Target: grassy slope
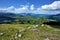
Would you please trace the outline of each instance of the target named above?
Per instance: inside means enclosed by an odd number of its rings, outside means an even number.
[[[60,30],[59,32],[60,29],[54,28],[52,26],[44,25],[45,26],[40,25],[36,28],[32,28],[34,27],[30,24],[0,24],[0,33],[5,33],[2,35],[0,35],[0,40],[43,40],[48,37],[50,40],[60,40]],[[18,31],[22,29],[25,29],[25,31],[18,33],[20,34],[22,34],[22,37],[19,38],[19,37],[15,39],[15,34],[19,32]],[[29,27],[31,26],[31,28],[29,30],[28,27]]]

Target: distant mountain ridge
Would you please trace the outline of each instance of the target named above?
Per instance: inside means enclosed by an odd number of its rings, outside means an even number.
[[[23,16],[23,18],[29,18],[33,17],[34,18],[43,18],[56,20],[59,22],[60,22],[60,14],[52,15],[44,14],[40,14],[28,13],[21,13],[19,14],[15,13],[17,14],[13,13],[6,13],[0,12],[0,23],[1,23],[6,20],[10,21],[8,22],[18,19],[20,20]]]
[[[50,19],[57,20],[59,23],[60,21],[60,14],[55,14],[57,15],[52,15],[48,18]]]

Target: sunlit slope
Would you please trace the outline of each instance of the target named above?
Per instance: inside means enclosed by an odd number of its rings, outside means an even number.
[[[42,25],[37,25],[25,24],[0,24],[0,40],[43,40],[47,39],[52,40],[60,40],[60,29],[52,27],[52,26],[41,24]]]

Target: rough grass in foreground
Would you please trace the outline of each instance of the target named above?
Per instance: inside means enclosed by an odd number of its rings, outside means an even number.
[[[42,25],[38,25],[38,27],[34,28],[34,26],[36,26],[36,25],[34,25],[33,26],[31,24],[0,24],[0,40],[45,40],[47,37],[49,40],[60,40],[60,31],[59,31],[60,29],[54,28],[52,26],[49,26],[49,25],[44,25],[42,26]],[[18,37],[20,33],[21,34],[21,37]],[[30,27],[29,30],[28,27]],[[16,38],[17,37],[17,38]]]

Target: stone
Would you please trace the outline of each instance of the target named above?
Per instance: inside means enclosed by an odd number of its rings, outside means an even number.
[[[15,39],[19,38],[17,36],[18,34],[16,32],[15,37]]]
[[[44,40],[49,40],[49,38],[45,38]]]
[[[3,35],[5,33],[0,33],[0,35]]]
[[[38,27],[38,25],[35,26]]]
[[[22,34],[18,34],[18,37],[22,37]]]
[[[45,26],[49,27],[51,26],[47,25]]]
[[[36,28],[39,26],[37,25],[32,26],[35,28]]]
[[[24,29],[20,29],[19,32],[24,32],[26,30]]]
[[[19,37],[15,36],[15,40],[16,39]]]
[[[31,26],[30,26],[26,29],[31,29]]]
[[[40,25],[43,27],[44,25],[45,24]]]

